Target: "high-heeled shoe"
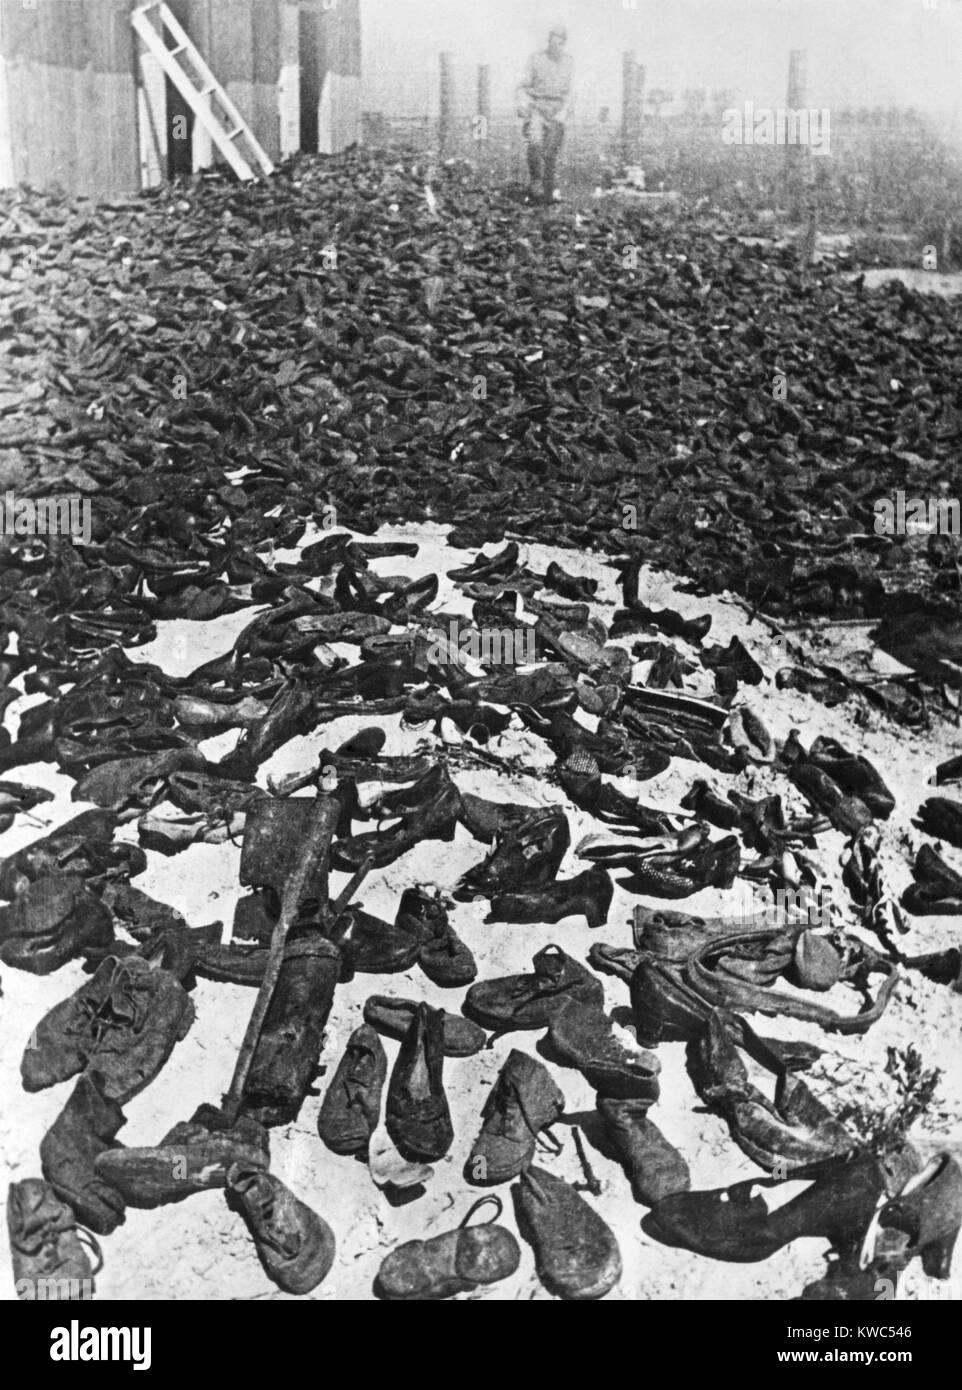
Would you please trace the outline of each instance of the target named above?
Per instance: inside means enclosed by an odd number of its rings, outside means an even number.
[[[462,879],[457,896],[461,897],[479,894],[490,896],[513,891],[545,887],[553,882],[561,862],[570,844],[570,834],[566,816],[560,808],[552,807],[536,812],[518,827],[512,827],[498,834],[493,851],[482,863],[469,870]]]
[[[916,1255],[920,1256],[923,1270],[930,1277],[945,1280],[949,1278],[953,1253],[962,1225],[962,1168],[952,1154],[942,1153],[933,1158],[924,1170],[910,1177],[898,1193],[880,1206],[869,1224],[860,1258],[862,1269],[877,1261],[903,1269]]]
[[[500,894],[493,898],[485,922],[546,923],[555,924],[563,918],[583,914],[590,928],[598,928],[606,923],[613,894],[613,884],[605,870],[598,865],[569,880],[558,881],[543,888]]]
[[[851,1159],[824,1163],[796,1173],[792,1181],[810,1179],[810,1186],[798,1196],[780,1206],[771,1207],[764,1194],[780,1188],[781,1182],[768,1178],[747,1180],[722,1189],[674,1194],[660,1201],[642,1221],[642,1230],[667,1244],[724,1261],[749,1263],[766,1259],[796,1239],[822,1237],[840,1247],[851,1243],[868,1226],[880,1196],[890,1190],[891,1174],[873,1153],[864,1152]],[[908,1153],[902,1161],[907,1173],[918,1167],[918,1158]]]

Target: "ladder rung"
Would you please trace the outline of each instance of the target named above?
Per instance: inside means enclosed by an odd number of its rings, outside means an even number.
[[[198,96],[205,97],[213,93],[216,89],[216,85],[208,85],[199,91]]]
[[[243,127],[238,127],[234,130],[227,133],[227,138],[231,140],[235,139],[244,133]]]
[[[172,57],[176,56],[186,51],[186,45],[182,44],[168,50],[168,51]]]

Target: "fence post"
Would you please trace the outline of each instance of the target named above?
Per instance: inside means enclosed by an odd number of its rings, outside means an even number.
[[[785,146],[790,214],[795,221],[805,216],[805,193],[807,162],[811,151],[807,146],[789,144]],[[802,49],[791,49],[789,57],[787,103],[788,109],[798,111],[806,107],[807,52]]]
[[[448,51],[440,54],[440,100],[439,123],[439,143],[441,155],[451,154],[454,144],[454,55]]]
[[[478,72],[477,113],[476,138],[481,147],[481,152],[486,153],[489,148],[491,113],[491,70],[489,65],[479,65]]]
[[[623,55],[623,113],[622,134],[623,158],[626,164],[636,163],[639,157],[641,122],[641,84],[639,80],[639,70],[634,51],[626,51]],[[643,69],[640,80],[643,81]]]

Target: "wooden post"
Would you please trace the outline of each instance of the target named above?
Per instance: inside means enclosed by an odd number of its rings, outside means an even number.
[[[639,70],[634,51],[626,51],[623,55],[623,114],[622,133],[623,159],[626,164],[634,164],[638,161],[640,146],[641,116]]]
[[[790,216],[797,222],[806,215],[806,176],[810,151],[808,146],[787,144],[785,150]],[[787,100],[787,109],[797,111],[806,108],[807,52],[802,49],[791,49],[789,57],[789,66]]]
[[[475,137],[479,145],[479,153],[484,154],[489,148],[491,116],[491,70],[489,65],[479,65],[478,72],[477,116],[475,127]]]
[[[439,146],[442,157],[451,153],[454,146],[454,58],[452,53],[445,52],[440,55],[440,99],[439,122]]]
[[[280,153],[282,158],[289,156],[300,150],[300,70],[299,45],[299,6],[289,0],[281,0],[280,68],[277,94],[280,131]]]

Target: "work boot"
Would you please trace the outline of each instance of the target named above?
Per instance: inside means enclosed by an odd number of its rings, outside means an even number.
[[[19,1298],[26,1301],[52,1299],[73,1301],[92,1298],[95,1286],[94,1277],[102,1265],[99,1246],[93,1236],[89,1237],[90,1249],[96,1257],[96,1266],[92,1267],[87,1248],[81,1240],[74,1214],[45,1181],[31,1178],[9,1185],[7,1204],[7,1219],[16,1292]]]
[[[268,1134],[261,1125],[243,1114],[231,1125],[215,1107],[201,1105],[190,1121],[176,1124],[157,1145],[128,1148],[118,1147],[101,1154],[94,1165],[97,1175],[121,1193],[130,1206],[141,1208],[153,1208],[181,1200],[195,1193],[226,1187],[228,1170],[236,1163],[252,1169],[267,1169],[270,1159]]]
[[[117,1133],[126,1122],[119,1105],[102,1095],[98,1073],[88,1071],[81,1076],[60,1114],[41,1141],[40,1153],[43,1176],[60,1198],[68,1203],[80,1221],[97,1234],[107,1235],[124,1222],[125,1204],[121,1193],[95,1170],[95,1161],[102,1154],[122,1150],[115,1142]]]
[[[555,1122],[564,1111],[565,1098],[542,1063],[517,1050],[511,1050],[482,1109],[483,1125],[464,1168],[469,1180],[482,1185],[502,1183],[517,1177],[534,1156],[538,1133]]]
[[[253,1238],[259,1259],[269,1278],[286,1292],[297,1295],[307,1294],[320,1284],[329,1272],[335,1256],[335,1237],[326,1222],[296,1197],[278,1178],[261,1168],[250,1168],[239,1162],[230,1168],[226,1181],[228,1206],[242,1215]]]
[[[503,1032],[515,1029],[541,1029],[548,1025],[559,1010],[572,1000],[602,1007],[604,992],[600,979],[552,943],[533,957],[533,974],[511,976],[478,982],[468,990],[463,1006],[465,1014],[482,1025]]]
[[[607,1135],[616,1149],[631,1183],[634,1201],[650,1207],[672,1194],[690,1190],[690,1174],[688,1166],[681,1154],[668,1142],[648,1116],[649,1101],[599,1097],[596,1105],[604,1120]]]

